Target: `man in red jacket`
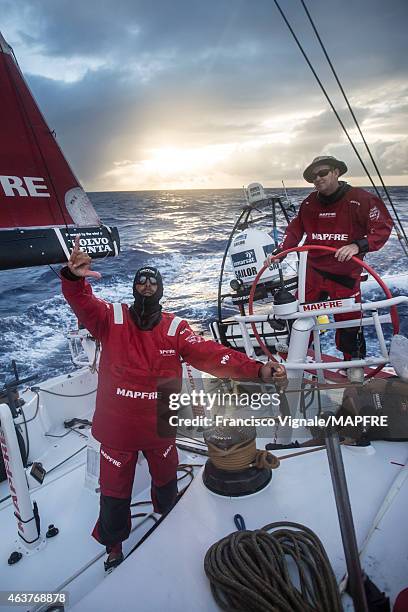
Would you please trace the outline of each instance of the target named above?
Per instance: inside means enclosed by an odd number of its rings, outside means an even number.
[[[195,334],[186,321],[163,311],[160,302],[163,293],[163,285],[160,273],[156,268],[147,266],[137,271],[133,286],[134,304],[130,307],[124,304],[111,304],[95,297],[84,277],[89,276],[100,278],[100,274],[90,270],[91,258],[79,249],[78,237],[67,267],[61,271],[63,294],[80,321],[102,345],[95,410],[92,428],[93,435],[101,443],[100,458],[100,479],[101,493],[99,518],[93,530],[93,536],[106,547],[109,556],[104,566],[107,570],[123,561],[122,542],[129,536],[131,495],[138,452],[142,451],[147,460],[152,480],[151,493],[154,510],[159,513],[167,513],[176,500],[178,459],[175,441],[175,433],[168,430],[164,434],[161,420],[168,409],[168,394],[181,391],[182,359],[199,369],[222,378],[259,380],[265,382],[282,382],[286,377],[284,368],[275,363],[261,364],[242,354]]]
[[[305,292],[306,302],[314,302],[327,299],[355,298],[356,302],[361,302],[360,277],[363,268],[351,259],[354,255],[362,259],[367,252],[378,250],[385,244],[392,230],[393,222],[383,202],[371,193],[360,188],[352,187],[345,182],[339,181],[339,177],[347,172],[347,164],[331,156],[321,156],[315,158],[302,174],[307,182],[314,183],[316,189],[302,202],[297,217],[289,223],[279,250],[284,250],[297,246],[306,233],[305,245],[331,246],[337,249],[335,254],[311,251],[308,256],[308,263]],[[365,342],[362,330],[358,327],[336,330],[336,347],[343,352],[345,360],[365,357]],[[336,321],[360,318],[360,312],[335,315]],[[352,377],[360,372],[349,371]]]

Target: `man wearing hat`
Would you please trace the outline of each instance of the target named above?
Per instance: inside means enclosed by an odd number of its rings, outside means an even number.
[[[101,493],[99,518],[93,530],[93,536],[106,547],[109,556],[105,564],[105,570],[115,566],[123,560],[122,541],[128,538],[131,526],[130,507],[134,475],[139,451],[143,452],[147,460],[152,480],[151,493],[154,510],[163,514],[170,510],[176,499],[178,458],[175,442],[175,433],[165,426],[169,395],[181,391],[182,359],[201,370],[222,378],[284,383],[286,376],[283,366],[271,362],[264,364],[257,362],[238,352],[195,334],[186,321],[162,310],[160,303],[163,293],[162,276],[156,267],[146,266],[137,271],[133,283],[134,302],[132,306],[108,303],[95,297],[85,277],[100,278],[100,273],[90,270],[91,258],[79,248],[78,235],[67,267],[61,270],[63,294],[79,320],[102,345],[95,410],[92,427],[93,436],[101,443],[100,458],[100,479]]]
[[[352,298],[361,303],[360,278],[362,267],[350,258],[357,255],[361,260],[367,252],[379,250],[388,239],[393,225],[392,220],[383,202],[374,195],[363,189],[353,187],[338,178],[347,172],[346,164],[332,156],[321,156],[316,158],[305,169],[303,176],[307,182],[314,184],[315,190],[302,202],[297,217],[290,222],[279,249],[284,250],[297,246],[306,234],[305,245],[329,246],[337,249],[335,254],[316,251],[309,252],[306,282],[306,302],[314,302],[326,299]],[[358,327],[336,330],[336,346],[344,355],[345,360],[365,358],[365,342],[362,329]],[[360,312],[335,315],[336,321],[360,318]],[[362,373],[356,367],[348,371],[351,378],[360,378]]]

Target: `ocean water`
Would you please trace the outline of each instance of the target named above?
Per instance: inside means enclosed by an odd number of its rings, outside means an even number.
[[[101,297],[110,301],[132,302],[132,282],[135,270],[145,264],[157,266],[163,274],[165,287],[163,304],[164,308],[188,320],[198,330],[207,330],[209,321],[216,318],[218,281],[221,262],[226,243],[237,216],[245,202],[242,190],[193,190],[189,191],[165,191],[90,193],[90,197],[100,217],[106,224],[118,227],[121,238],[121,255],[117,258],[111,258],[95,263],[94,268],[103,274],[101,281],[92,281],[94,292]],[[61,295],[59,279],[49,266],[0,272],[0,380],[10,378],[12,358],[16,361],[22,377],[37,373],[40,380],[75,369],[71,362],[66,337],[67,331],[76,327],[76,319]],[[394,234],[380,252],[369,254],[366,260],[381,276],[400,275],[389,285],[394,294],[408,294],[408,262]],[[408,188],[393,187],[390,192],[401,219],[408,231]],[[287,191],[291,200],[297,207],[309,190],[293,189]],[[408,337],[408,307],[400,309],[402,332]],[[381,299],[382,289],[372,288],[365,292],[365,299]],[[228,292],[228,284],[233,275],[231,266],[227,264],[224,289]],[[327,350],[332,344],[334,339],[328,334],[323,338]],[[368,332],[368,348],[375,350],[373,335]],[[233,309],[226,304],[224,314],[231,314]],[[284,195],[275,190],[267,190],[268,194]]]

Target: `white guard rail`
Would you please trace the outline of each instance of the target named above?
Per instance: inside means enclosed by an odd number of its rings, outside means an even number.
[[[273,315],[238,315],[234,317],[240,326],[246,352],[249,357],[255,357],[255,351],[251,343],[247,327],[248,323],[264,322],[277,318],[285,320],[314,319],[320,315],[336,314],[354,312],[373,312],[372,317],[332,323],[314,324],[305,333],[315,332],[321,329],[332,329],[361,326],[374,326],[380,346],[381,357],[371,357],[359,360],[327,362],[303,361],[285,361],[286,370],[305,370],[346,369],[352,367],[366,367],[383,365],[389,362],[389,356],[382,329],[381,324],[392,322],[389,314],[379,315],[377,311],[382,308],[387,308],[408,302],[408,296],[398,296],[374,302],[356,303],[342,307],[326,308],[317,310],[287,314]],[[320,357],[320,344],[315,350],[316,356]],[[316,343],[316,333],[314,339]]]

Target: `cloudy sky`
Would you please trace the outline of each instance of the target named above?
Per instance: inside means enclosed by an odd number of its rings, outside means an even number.
[[[368,184],[361,167],[272,0],[18,0],[0,0],[0,29],[13,49],[41,108],[80,180],[87,191],[194,188],[236,188],[255,180],[270,186],[280,186],[283,178],[287,186],[306,186],[300,176],[305,165],[315,156],[326,152],[344,159],[350,167],[349,179],[356,184]],[[407,133],[408,83],[407,68],[408,46],[408,1],[402,0],[307,0],[307,4],[388,184],[408,185],[408,140]],[[279,0],[353,136],[359,141],[299,0]]]

